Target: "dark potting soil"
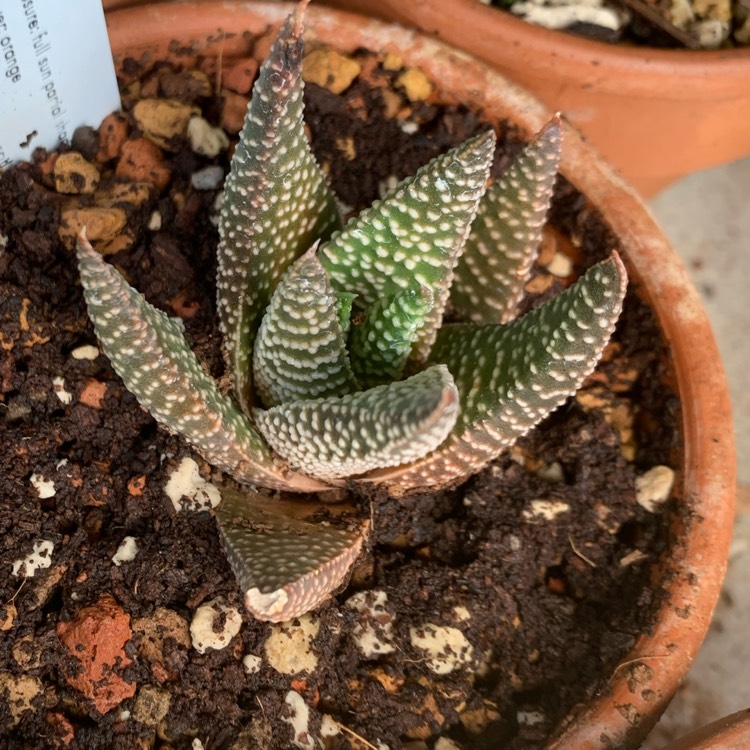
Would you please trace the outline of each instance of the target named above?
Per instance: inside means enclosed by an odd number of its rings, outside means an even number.
[[[356,515],[372,518],[372,536],[347,589],[304,621],[280,629],[242,615],[242,626],[226,647],[198,652],[188,631],[199,607],[218,598],[227,606],[213,630],[220,630],[244,608],[209,511],[176,511],[164,487],[187,455],[208,479],[212,470],[179,438],[161,430],[120,383],[98,346],[85,309],[72,251],[58,237],[61,212],[95,199],[57,194],[51,187],[50,156],[41,153],[35,165],[23,164],[0,174],[0,538],[0,746],[7,748],[315,748],[323,733],[327,748],[434,747],[435,737],[452,738],[457,748],[537,748],[575,704],[607,689],[607,681],[640,632],[648,629],[662,592],[649,581],[652,566],[668,546],[666,508],[651,514],[635,501],[635,476],[657,464],[680,465],[679,405],[668,387],[668,357],[652,314],[630,290],[623,315],[603,362],[582,391],[504,456],[460,488],[396,500],[381,494],[348,497]],[[409,102],[397,88],[384,89],[393,76],[363,57],[368,69],[342,96],[308,85],[307,116],[317,154],[341,199],[355,210],[371,203],[383,182],[410,174],[429,159],[483,128],[479,115],[461,108]],[[192,189],[190,175],[213,161],[195,154],[183,138],[164,154],[171,180],[140,203],[121,199],[133,245],[109,258],[153,304],[183,316],[188,338],[215,377],[224,372],[214,304],[216,230],[212,221],[216,191]],[[618,244],[580,195],[560,178],[550,219],[562,248],[575,254],[575,272],[608,254]],[[552,278],[541,264],[526,309],[570,281]],[[43,540],[51,545],[34,577],[24,579],[18,565]],[[495,172],[504,168],[520,144],[511,130],[503,128]],[[136,538],[137,555],[117,566],[112,559],[126,536]],[[191,96],[214,122],[221,116],[219,98]],[[102,190],[112,185],[116,157],[101,162]],[[142,74],[144,89],[173,71],[165,66]],[[428,655],[422,637],[443,639],[441,655]],[[379,643],[381,654],[363,655],[363,633]],[[368,608],[346,604],[354,594],[369,591]],[[96,133],[79,133],[79,151]],[[162,228],[145,228],[157,210]],[[278,655],[301,641],[299,654]],[[396,93],[402,108],[386,113]],[[227,168],[226,153],[214,161]]]

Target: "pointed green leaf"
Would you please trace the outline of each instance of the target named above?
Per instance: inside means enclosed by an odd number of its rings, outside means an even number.
[[[384,200],[378,201],[355,217],[320,250],[321,261],[328,271],[335,287],[356,293],[362,306],[370,306],[379,299],[420,285],[429,289],[434,297],[434,306],[417,338],[412,354],[414,361],[421,362],[426,358],[441,322],[456,262],[476,213],[478,202],[485,189],[496,139],[492,130],[469,140],[435,159],[398,185]]]
[[[423,287],[418,290],[409,290],[378,300],[362,314],[360,322],[352,327],[351,342],[351,362],[358,380],[367,387],[398,380],[402,374],[418,332],[433,306],[433,297],[429,289]]]
[[[357,389],[357,383],[353,374],[340,325],[341,302],[332,289],[326,272],[318,260],[313,247],[292,265],[276,289],[262,322],[255,345],[253,367],[258,391],[265,405],[271,406],[292,401],[344,395]]]
[[[273,448],[293,466],[320,478],[334,478],[356,475],[377,467],[391,466],[415,460],[440,445],[453,428],[458,414],[458,395],[447,367],[438,364],[406,380],[335,399],[321,399],[284,404],[267,411],[255,409],[254,414],[260,432]]]
[[[562,136],[559,117],[555,117],[523,151],[500,178],[487,191],[481,201],[476,219],[457,267],[451,293],[451,304],[461,319],[478,323],[504,323],[513,319],[537,254],[545,219],[551,200],[561,152]]]
[[[89,313],[104,351],[127,387],[156,420],[171,430],[184,436],[208,461],[242,481],[291,491],[312,491],[325,488],[324,484],[310,478],[287,472],[274,461],[270,451],[248,420],[217,387],[188,346],[179,324],[151,305],[111,266],[105,262],[82,235],[77,244],[80,274]]]
[[[350,531],[302,521],[268,511],[261,511],[259,505],[268,503],[267,498],[251,493],[241,493],[222,488],[222,502],[216,510],[218,526],[231,567],[244,593],[246,608],[256,619],[273,622],[284,622],[317,608],[343,584],[362,547],[363,539],[361,531]]]
[[[627,280],[625,269],[617,254],[594,266],[572,286],[555,298],[510,324],[477,326],[473,324],[450,325],[441,329],[431,356],[432,360],[445,363],[453,375],[460,394],[461,412],[453,433],[436,451],[409,466],[369,474],[365,481],[387,484],[392,491],[399,493],[422,487],[441,486],[467,477],[476,472],[573,394],[594,368],[613,330],[621,309]]]
[[[218,250],[217,293],[218,310],[238,397],[244,409],[248,409],[251,398],[251,377],[250,368],[253,340],[272,293],[287,267],[319,238],[327,238],[339,224],[338,212],[324,175],[315,161],[306,138],[303,121],[303,85],[301,75],[302,43],[300,35],[301,14],[300,10],[287,20],[259,74],[226,183],[219,225],[220,241]]]

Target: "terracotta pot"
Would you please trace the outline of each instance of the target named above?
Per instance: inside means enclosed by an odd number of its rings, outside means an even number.
[[[750,709],[745,709],[707,725],[669,744],[664,750],[747,750],[750,746]]]
[[[606,44],[535,26],[475,0],[325,0],[328,4],[416,27],[483,59],[539,97],[551,109],[562,112],[644,196],[651,196],[683,175],[750,155],[750,48],[714,51],[663,50]]]
[[[636,194],[592,150],[574,129],[565,125],[562,171],[591,201],[620,240],[634,285],[655,308],[671,352],[684,419],[685,464],[680,473],[684,505],[671,521],[671,551],[653,573],[655,584],[669,591],[653,631],[642,635],[633,649],[609,677],[610,691],[575,709],[558,728],[550,746],[556,750],[591,750],[604,747],[633,748],[645,736],[666,706],[689,667],[706,633],[725,570],[732,527],[735,484],[734,446],[727,387],[709,324],[684,268]],[[319,7],[310,7],[306,23],[306,38],[349,52],[359,48],[398,51],[406,65],[422,68],[437,85],[445,101],[460,101],[482,111],[489,122],[512,120],[528,137],[541,128],[551,115],[542,104],[481,62],[418,33]],[[243,32],[260,33],[280,24],[292,7],[281,3],[205,2],[152,5],[108,14],[110,39],[118,65],[128,56],[145,61],[170,57],[170,50],[211,52],[225,56],[250,53]]]

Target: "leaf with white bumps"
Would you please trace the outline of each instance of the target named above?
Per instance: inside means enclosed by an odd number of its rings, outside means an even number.
[[[562,133],[559,117],[555,117],[518,156],[506,171],[487,191],[480,203],[479,210],[457,267],[451,293],[452,306],[461,319],[479,323],[504,323],[513,319],[538,252],[544,222],[551,200],[562,147]]]
[[[311,151],[304,131],[303,108],[301,7],[286,22],[259,74],[226,183],[219,224],[220,241],[217,256],[217,305],[237,395],[244,410],[251,402],[251,355],[254,338],[273,291],[287,267],[317,240],[327,238],[340,222],[334,198]]]
[[[345,344],[340,318],[351,309],[351,296],[339,299],[332,288],[326,272],[318,260],[313,247],[291,266],[277,287],[264,317],[255,343],[253,368],[257,389],[265,405],[270,406],[297,400],[344,395],[357,389],[357,383],[353,374]]]
[[[312,491],[327,487],[322,482],[286,471],[274,461],[270,450],[246,418],[226,396],[222,395],[186,342],[180,324],[150,304],[111,266],[92,248],[82,234],[77,245],[80,275],[90,316],[103,349],[128,389],[157,421],[188,439],[207,460],[241,480],[274,488],[298,491]]]
[[[358,294],[358,303],[367,308],[379,299],[420,285],[430,290],[434,297],[434,305],[413,346],[412,360],[423,363],[427,356],[441,322],[455,266],[475,216],[479,200],[484,192],[494,151],[495,134],[489,131],[471,139],[429,162],[414,175],[401,182],[387,197],[361,212],[328,242],[321,246],[320,257],[336,288]]]
[[[288,621],[318,607],[343,584],[362,547],[363,537],[361,530],[350,531],[306,522],[259,509],[268,499],[252,493],[239,493],[223,487],[222,502],[216,510],[217,522],[228,559],[244,594],[246,608],[257,619],[274,622]]]
[[[475,473],[572,395],[594,368],[613,330],[621,309],[628,275],[618,255],[613,256],[589,269],[583,277],[561,294],[519,319],[507,325],[458,324],[445,326],[439,334],[430,359],[448,365],[460,394],[461,411],[455,428],[443,446],[409,466],[371,473],[366,480],[386,484],[397,494],[421,487],[443,486]]]
[[[362,320],[353,326],[351,338],[351,364],[359,381],[369,387],[400,379],[411,352],[412,346],[420,329],[433,306],[433,296],[429,289],[422,288],[417,290],[409,290],[378,300],[361,314]]]
[[[334,479],[363,473],[378,467],[392,466],[412,461],[435,449],[448,435],[455,424],[458,413],[458,395],[452,378],[446,367],[438,364],[408,379],[339,398],[321,399],[284,404],[265,411],[256,408],[254,415],[260,432],[273,448],[294,467],[317,477]]]

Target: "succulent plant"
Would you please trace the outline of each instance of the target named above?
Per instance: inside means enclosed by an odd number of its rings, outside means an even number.
[[[249,488],[244,492],[226,490],[216,516],[230,562],[244,590],[246,608],[260,619],[283,621],[314,608],[342,584],[363,543],[364,532],[310,524],[276,511],[267,490],[317,492],[354,483],[383,484],[395,495],[457,483],[479,470],[576,391],[595,365],[615,325],[623,299],[627,276],[617,254],[593,267],[564,292],[520,318],[514,318],[536,254],[557,171],[561,146],[560,120],[551,121],[498,180],[488,186],[496,135],[488,130],[439,156],[343,226],[337,205],[304,133],[301,32],[303,5],[286,22],[260,72],[226,182],[219,224],[217,303],[235,393],[224,394],[188,346],[180,324],[146,302],[90,245],[82,233],[77,246],[81,278],[90,315],[102,347],[128,388],[162,425],[182,435],[211,463]],[[446,311],[461,322],[442,324]]]

